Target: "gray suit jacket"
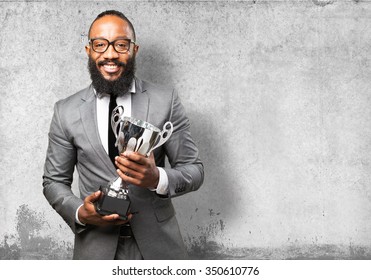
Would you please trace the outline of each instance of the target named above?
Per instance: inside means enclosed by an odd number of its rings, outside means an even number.
[[[115,254],[118,240],[119,227],[97,227],[93,226],[81,227],[75,221],[75,214],[78,207],[83,203],[83,199],[90,194],[117,177],[116,169],[110,160],[101,143],[97,127],[96,98],[92,86],[89,87],[55,104],[49,135],[49,142],[44,169],[43,184],[43,192],[48,201],[67,223],[75,234],[74,259],[113,259]],[[132,217],[131,224],[134,235],[144,259],[185,259],[187,255],[179,229],[171,199],[173,197],[197,190],[203,182],[204,175],[203,166],[198,154],[198,150],[190,134],[190,125],[183,108],[177,95],[174,91],[156,86],[135,78],[136,86],[136,93],[132,95],[132,116],[136,118],[146,120],[148,115],[148,122],[162,129],[164,123],[169,120],[173,123],[174,129],[172,136],[165,144],[154,151],[157,166],[164,166],[165,154],[168,158],[171,168],[165,168],[169,181],[169,198],[159,197],[156,193],[144,188],[129,186],[130,196],[132,203],[131,210],[140,212]],[[71,190],[71,186],[75,165],[78,173],[80,196],[76,196]]]

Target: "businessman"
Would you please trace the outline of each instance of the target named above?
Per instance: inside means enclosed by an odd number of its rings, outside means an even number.
[[[49,141],[44,168],[43,183],[43,193],[51,205],[66,222],[75,234],[73,259],[187,259],[187,254],[175,215],[172,198],[198,189],[203,184],[204,172],[198,150],[190,134],[190,124],[177,94],[172,90],[141,80],[135,76],[135,59],[139,49],[133,25],[125,15],[118,11],[111,10],[100,13],[90,26],[88,44],[85,48],[88,56],[88,67],[92,82],[88,87],[56,103],[49,131]],[[166,121],[171,121],[174,127],[173,133],[168,141],[162,146],[156,149],[147,157],[134,152],[119,154],[112,138],[112,131],[109,124],[111,112],[116,105],[123,105],[125,115],[148,121],[161,129]],[[94,205],[100,194],[99,187],[105,185],[120,176],[129,186],[131,206],[127,220],[122,220],[117,214],[101,215],[96,212]],[[71,187],[75,166],[78,174],[79,197],[71,191]],[[170,167],[165,167],[165,157],[167,157]]]

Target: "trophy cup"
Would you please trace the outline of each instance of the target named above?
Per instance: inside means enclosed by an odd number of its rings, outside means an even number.
[[[113,111],[111,117],[111,126],[116,138],[115,146],[118,147],[119,154],[128,151],[137,152],[148,157],[152,151],[165,143],[171,135],[173,130],[173,125],[169,121],[164,124],[162,131],[158,128],[148,122],[130,117],[123,116],[124,110],[123,106],[117,106]],[[100,187],[101,194],[95,206],[97,212],[102,215],[117,214],[121,217],[119,218],[126,220],[130,206],[130,202],[128,184],[119,177],[107,184],[109,185]]]

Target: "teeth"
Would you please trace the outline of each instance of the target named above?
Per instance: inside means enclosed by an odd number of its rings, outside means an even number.
[[[117,68],[117,65],[106,65],[104,66],[112,69]]]

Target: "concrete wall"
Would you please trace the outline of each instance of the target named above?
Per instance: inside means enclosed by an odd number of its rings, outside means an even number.
[[[193,258],[208,259],[371,259],[371,71],[370,67],[371,37],[371,3],[367,1],[313,0],[287,1],[137,1],[0,1],[0,224],[0,259],[65,259],[71,257],[73,234],[44,198],[41,185],[48,130],[54,103],[84,87],[90,82],[84,48],[88,26],[97,14],[106,9],[119,9],[132,19],[137,32],[140,49],[138,60],[138,76],[153,82],[173,86],[178,90],[192,122],[192,132],[201,152],[206,170],[206,180],[202,189],[174,200],[185,241]]]

